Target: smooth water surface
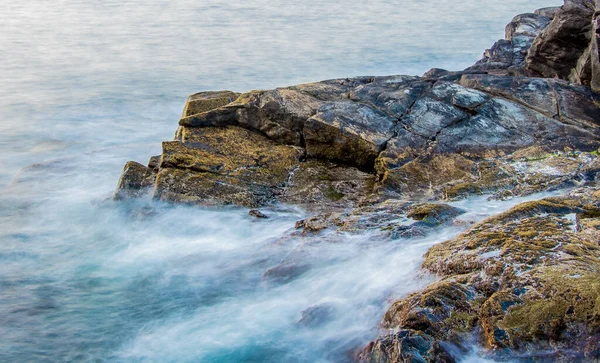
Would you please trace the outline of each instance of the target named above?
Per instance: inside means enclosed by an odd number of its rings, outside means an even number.
[[[419,240],[384,242],[372,235],[340,235],[326,243],[323,238],[282,240],[305,213],[290,206],[271,211],[271,220],[253,221],[243,209],[211,210],[155,204],[144,201],[117,204],[109,200],[126,160],[144,161],[160,152],[160,141],[171,139],[187,94],[203,90],[220,89],[243,91],[356,75],[421,74],[432,67],[461,69],[477,61],[484,49],[503,36],[504,27],[515,14],[553,5],[558,1],[479,0],[455,1],[278,1],[252,0],[241,2],[206,0],[140,1],[0,0],[0,246],[0,361],[105,361],[307,362],[347,360],[353,350],[376,336],[378,320],[392,301],[427,284],[432,279],[417,272],[421,256],[429,247],[461,232],[456,226]],[[294,261],[300,268],[297,279],[275,283],[262,280],[262,273],[283,261]],[[480,200],[464,204],[476,219],[510,207],[510,203],[491,204]],[[327,314],[326,324],[298,324],[302,310],[317,306]]]

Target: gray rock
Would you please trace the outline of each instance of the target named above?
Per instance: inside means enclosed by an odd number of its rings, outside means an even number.
[[[509,99],[549,117],[558,119],[565,123],[595,132],[600,125],[600,114],[597,110],[600,99],[598,95],[592,93],[589,88],[576,85],[561,80],[520,77],[499,77],[488,75],[464,75],[460,81],[461,85],[482,91],[492,95]]]
[[[560,9],[560,7],[544,7],[546,8],[541,8],[534,11],[535,14],[547,17],[548,18],[553,19],[555,15]]]
[[[484,57],[473,66],[467,69],[476,70],[489,71],[504,74],[509,74],[506,72],[517,73],[524,67],[524,62],[530,48],[534,41],[551,22],[550,18],[541,14],[524,14],[518,15],[505,27],[505,38],[498,41],[489,49],[484,52]]]
[[[506,39],[497,42],[476,65],[458,73],[434,68],[421,77],[409,76],[360,77],[330,80],[265,91],[254,91],[240,95],[228,91],[202,92],[189,97],[174,140],[163,144],[163,154],[149,161],[149,166],[124,174],[126,189],[136,190],[153,182],[155,198],[176,202],[211,204],[236,204],[255,207],[274,202],[301,204],[309,210],[330,212],[359,206],[372,201],[402,194],[456,197],[493,190],[495,183],[517,194],[533,190],[529,181],[526,188],[517,189],[528,177],[513,182],[508,176],[516,173],[486,166],[499,164],[509,154],[522,151],[523,155],[541,154],[566,150],[591,151],[600,147],[600,96],[586,86],[598,83],[598,35],[590,36],[597,26],[592,20],[596,5],[589,0],[569,0],[561,9],[542,9],[533,14],[517,15],[506,28]],[[551,69],[546,78],[523,77],[537,67],[543,71]],[[568,83],[568,77],[582,85]]]

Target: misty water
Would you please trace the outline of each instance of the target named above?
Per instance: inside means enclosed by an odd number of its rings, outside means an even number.
[[[494,41],[503,37],[504,26],[514,15],[559,3],[547,0],[388,1],[350,2],[253,0],[238,2],[209,0],[139,1],[0,1],[0,235],[0,361],[117,361],[308,362],[347,361],[352,351],[377,336],[379,320],[391,302],[434,281],[418,269],[423,253],[431,246],[459,234],[463,227],[448,227],[422,239],[385,241],[372,232],[352,235],[332,234],[304,239],[283,239],[306,213],[292,206],[276,206],[266,211],[272,218],[254,221],[242,208],[209,209],[166,205],[145,199],[118,203],[110,200],[124,163],[130,159],[144,163],[152,155],[160,154],[160,141],[172,139],[187,94],[203,90],[246,91],[339,77],[396,74],[418,75],[433,67],[457,70],[473,64]],[[520,201],[490,202],[480,197],[456,204],[470,211],[464,218],[477,220],[506,209]],[[291,259],[305,267],[296,280],[274,283],[261,279],[266,270]],[[323,324],[298,324],[302,310],[325,305],[329,319]]]

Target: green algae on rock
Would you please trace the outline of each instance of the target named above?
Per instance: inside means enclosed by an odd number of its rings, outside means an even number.
[[[600,333],[600,287],[598,271],[600,271],[600,229],[597,224],[577,221],[600,221],[600,192],[592,187],[573,190],[566,196],[523,203],[500,215],[488,218],[454,239],[432,247],[425,256],[423,268],[440,276],[440,281],[393,304],[382,321],[382,328],[417,332],[431,340],[450,343],[465,351],[470,337],[475,334],[480,344],[488,349],[487,356],[496,359],[515,359],[525,356],[532,360],[567,359],[600,359],[600,345],[596,338]],[[372,351],[376,345],[371,345],[362,352],[362,361],[374,361],[371,357],[384,353]],[[389,340],[389,336],[385,335],[378,339]]]

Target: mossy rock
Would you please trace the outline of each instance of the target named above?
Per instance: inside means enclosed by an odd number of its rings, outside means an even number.
[[[393,167],[381,165],[378,168],[382,185],[387,188],[399,190],[404,194],[412,194],[433,193],[448,183],[465,182],[475,179],[474,169],[475,163],[468,159],[457,154],[440,155],[429,157],[422,157],[408,162],[399,167]]]
[[[240,94],[229,91],[208,91],[206,92],[199,92],[188,97],[183,112],[182,117],[190,116],[213,110],[230,103],[237,99]]]
[[[424,204],[419,204],[409,209],[406,215],[410,218],[421,221],[429,226],[434,226],[442,224],[452,220],[457,216],[466,212],[464,210],[445,204],[440,204],[426,203]]]
[[[183,169],[169,168],[162,168],[157,175],[154,194],[155,199],[174,203],[212,205],[226,205],[231,204],[244,206],[250,208],[256,208],[271,202],[274,197],[274,189],[270,186],[248,182],[234,177],[230,177],[217,174]]]
[[[238,178],[251,182],[274,186],[281,185],[287,180],[291,171],[298,166],[303,156],[303,151],[297,147],[280,145],[256,133],[240,127],[230,126],[222,128],[191,128],[183,127],[181,133],[181,141],[164,142],[161,168],[176,168],[189,169],[194,171],[215,173]],[[231,150],[236,150],[233,155]]]
[[[122,174],[118,183],[117,189],[114,195],[114,199],[118,200],[141,196],[151,188],[152,188],[154,184],[155,174],[152,169],[133,161],[130,161],[125,164]]]
[[[292,146],[280,145],[259,134],[237,126],[194,128],[181,127],[179,133],[179,141],[164,142],[162,155],[155,190],[155,197],[173,202],[201,204],[236,204],[251,207],[257,207],[273,201],[279,189],[285,185],[293,170],[298,167],[304,155],[302,149]]]
[[[311,209],[332,209],[359,205],[362,201],[374,193],[375,175],[359,170],[358,168],[320,160],[309,160],[300,164],[292,174],[287,185],[282,194],[278,198],[281,202],[303,205]]]
[[[443,280],[392,304],[381,324],[386,329],[409,329],[420,332],[431,338],[461,345],[477,332],[480,345],[488,349],[487,354],[490,358],[515,359],[525,354],[533,359],[551,359],[544,352],[570,352],[566,355],[555,353],[552,359],[570,359],[578,361],[588,361],[600,358],[600,345],[594,338],[600,335],[600,230],[593,228],[576,228],[573,216],[577,212],[581,221],[598,219],[600,204],[593,188],[582,188],[571,192],[565,196],[523,203],[500,215],[488,218],[454,239],[432,247],[425,256],[423,267],[441,276]]]

